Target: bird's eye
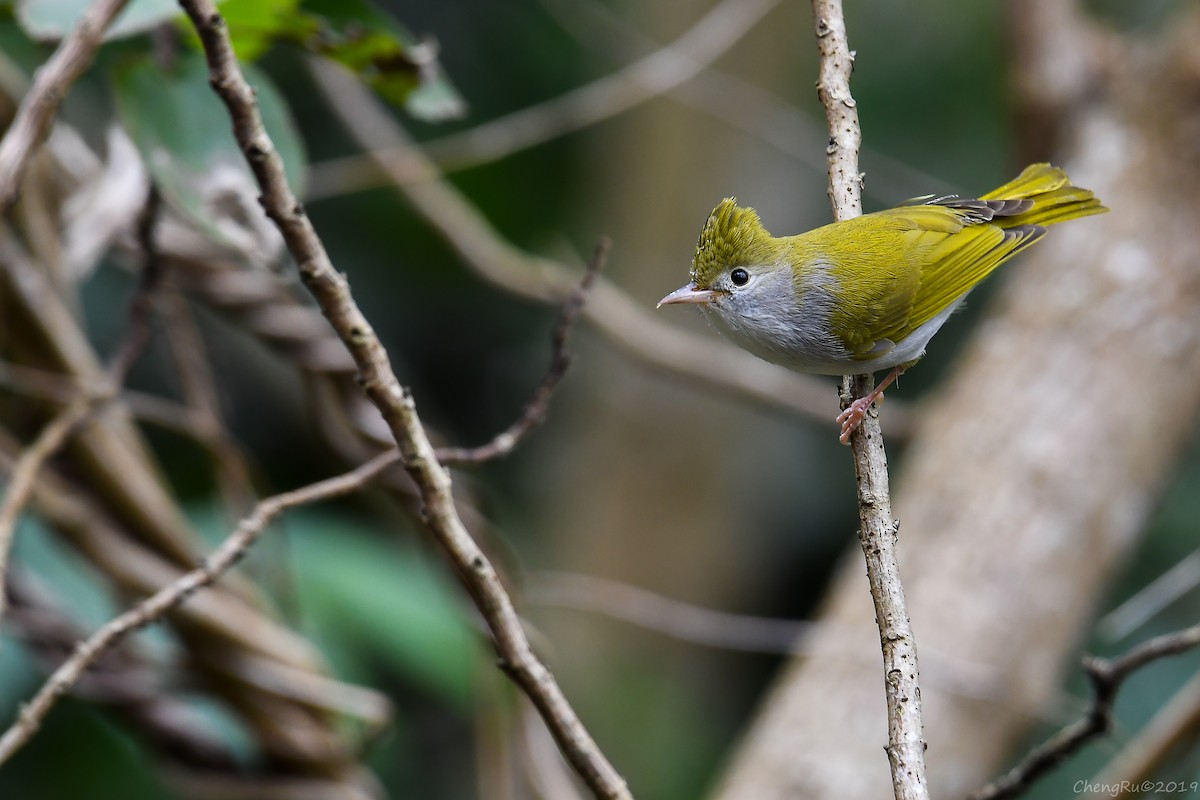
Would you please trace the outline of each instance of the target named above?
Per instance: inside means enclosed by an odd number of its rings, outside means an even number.
[[[730,274],[730,278],[733,284],[737,286],[744,286],[749,282],[750,276],[747,270],[739,267],[732,270]]]

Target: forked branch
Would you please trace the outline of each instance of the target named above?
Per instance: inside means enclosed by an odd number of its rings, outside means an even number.
[[[159,619],[198,591],[212,583],[240,560],[276,517],[287,509],[328,499],[359,489],[399,458],[393,449],[348,473],[263,500],[200,566],[175,580],[103,626],[76,647],[72,654],[47,680],[29,703],[23,705],[17,719],[0,737],[0,765],[6,761],[37,732],[43,720],[56,703],[104,653],[130,633]]]
[[[1124,681],[1141,668],[1160,659],[1184,653],[1200,645],[1200,625],[1150,639],[1112,660],[1088,656],[1084,657],[1082,666],[1091,684],[1093,700],[1084,716],[1063,728],[1047,740],[1033,749],[1008,773],[969,795],[967,800],[1001,800],[1018,796],[1040,778],[1056,768],[1087,743],[1109,732],[1113,725],[1113,709],[1117,695]]]
[[[278,227],[297,265],[303,282],[354,359],[364,391],[381,412],[399,448],[403,465],[420,493],[426,529],[444,549],[492,633],[501,664],[538,709],[568,761],[598,798],[630,798],[624,781],[599,750],[547,668],[533,652],[510,599],[495,570],[461,520],[453,498],[449,473],[436,457],[409,391],[398,382],[383,346],[352,297],[346,277],[336,270],[303,208],[288,185],[281,160],[265,130],[252,88],[248,85],[240,69],[224,21],[212,0],[179,0],[204,44],[212,86],[228,109],[236,138],[262,190],[261,204]]]

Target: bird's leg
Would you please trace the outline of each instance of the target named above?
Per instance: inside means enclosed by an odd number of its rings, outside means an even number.
[[[884,390],[894,382],[906,368],[909,364],[904,364],[893,369],[885,379],[876,386],[864,397],[854,400],[835,420],[842,425],[839,440],[843,444],[849,444],[850,436],[859,426],[865,417],[870,406],[883,395]]]

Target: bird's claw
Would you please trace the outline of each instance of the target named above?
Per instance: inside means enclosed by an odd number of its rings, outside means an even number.
[[[874,398],[865,396],[854,401],[838,415],[835,421],[842,425],[839,440],[844,445],[849,444],[850,437],[863,421]]]

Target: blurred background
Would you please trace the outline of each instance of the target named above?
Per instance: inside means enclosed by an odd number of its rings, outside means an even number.
[[[480,444],[512,422],[547,369],[556,307],[602,235],[613,240],[603,275],[621,298],[595,301],[571,332],[572,365],[543,423],[509,458],[454,473],[468,524],[502,572],[541,652],[586,724],[640,799],[683,800],[711,792],[808,620],[817,614],[843,558],[858,559],[852,463],[835,437],[835,382],[756,372],[738,385],[726,342],[690,309],[653,309],[658,298],[685,282],[700,225],[723,196],[756,208],[773,234],[796,233],[827,222],[824,116],[813,89],[817,66],[809,4],[754,0],[655,3],[548,0],[379,4],[435,52],[449,94],[440,115],[383,106],[387,124],[356,114],[286,41],[267,48],[257,62],[293,123],[308,212],[440,444]],[[314,771],[324,780],[353,773],[359,755],[391,798],[570,798],[575,792],[543,729],[507,683],[466,597],[399,493],[380,490],[287,515],[240,570],[255,608],[316,646],[305,658],[347,684],[314,725],[346,752]],[[200,246],[175,254],[153,341],[127,381],[130,389],[210,411],[207,439],[152,423],[134,408],[131,421],[195,543],[224,537],[251,500],[343,471],[373,450],[371,419],[346,389],[347,371],[268,231],[242,222],[243,239],[217,231],[219,259]],[[1070,157],[1022,138],[1012,17],[1007,3],[861,0],[846,7],[863,132],[866,211],[927,193],[982,193],[1014,176],[1030,159]],[[264,745],[263,707],[221,688],[222,647],[194,655],[207,639],[184,626],[146,630],[127,656],[220,753],[202,758],[186,746],[165,748],[122,690],[98,686],[60,704],[33,742],[0,770],[0,795],[11,798],[269,796],[252,778],[304,773],[304,744]],[[1147,637],[1195,623],[1199,607],[1196,521],[1200,516],[1200,463],[1191,408],[1180,409],[1170,463],[1095,594],[1080,599],[1085,620],[1047,661],[1058,695],[1022,729],[1014,755],[1081,713],[1088,693],[1076,667],[1080,651],[1112,655]],[[28,592],[2,624],[0,706],[6,723],[64,651],[36,633],[43,604],[88,631],[148,590],[63,531],[64,521],[37,498],[17,528],[13,573]],[[108,43],[95,67],[73,90],[63,117],[110,167],[117,159],[108,126],[118,119],[135,140],[172,213],[199,228],[169,170],[145,155],[156,133],[142,115],[183,118],[131,64],[163,49],[191,52],[171,25]],[[99,363],[120,341],[139,260],[129,229],[112,229],[96,265],[51,281]],[[894,475],[903,482],[914,417],[949,377],[1009,275],[1002,272],[974,293],[881,410]],[[1085,752],[1026,796],[1058,799],[1095,774],[1195,675],[1196,654],[1155,665],[1125,687],[1115,736]],[[54,407],[18,368],[69,371],[46,354],[9,288],[0,318],[4,371],[0,415],[7,439],[30,442]],[[1086,18],[1128,46],[1157,46],[1195,7],[1183,0],[1083,2]],[[49,45],[29,42],[29,10],[18,3],[2,26],[6,116]],[[106,459],[80,444],[52,464],[59,481],[91,493],[133,540],[136,526],[99,485]],[[1164,779],[1200,780],[1194,723],[1159,766]],[[400,145],[401,188],[361,153],[374,136]],[[12,222],[35,265],[46,266],[26,208]],[[254,212],[253,193],[231,178],[229,193]],[[423,171],[426,156],[443,165],[444,178]],[[212,265],[236,262],[235,279]]]

